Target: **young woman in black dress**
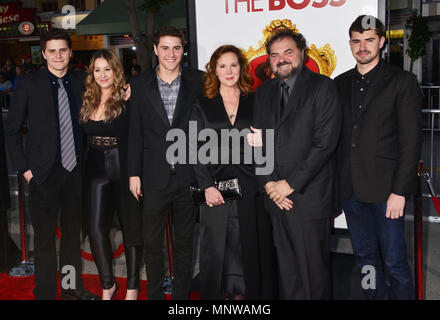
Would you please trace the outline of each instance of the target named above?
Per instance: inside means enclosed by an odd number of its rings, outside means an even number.
[[[240,142],[240,163],[232,164],[233,151],[232,146],[219,146],[218,154],[222,153],[225,148],[229,149],[229,163],[209,164],[205,165],[198,163],[194,168],[200,188],[205,190],[206,203],[200,206],[201,237],[200,242],[200,277],[201,299],[275,299],[276,270],[274,266],[274,252],[272,242],[270,221],[263,208],[257,189],[253,163],[247,165],[244,160],[244,144],[248,142],[243,137]],[[198,98],[193,110],[193,120],[197,121],[198,130],[209,128],[215,130],[220,138],[222,129],[250,129],[252,124],[254,93],[252,93],[252,79],[247,70],[247,62],[241,50],[230,44],[218,48],[213,54],[207,66],[207,79],[204,85],[204,96]],[[221,180],[228,178],[238,178],[243,194],[242,200],[225,200],[214,184],[214,179]]]
[[[80,121],[83,127],[83,131],[86,136],[84,185],[91,250],[97,267],[103,290],[102,299],[107,301],[113,297],[117,289],[112,270],[112,250],[109,234],[115,210],[122,229],[127,269],[127,287],[126,300],[137,300],[141,259],[141,218],[138,203],[129,191],[127,169],[128,121],[128,114],[129,110],[124,101],[124,89],[125,83],[122,65],[116,55],[111,50],[103,49],[95,52],[91,60],[89,67],[82,107],[80,111]]]

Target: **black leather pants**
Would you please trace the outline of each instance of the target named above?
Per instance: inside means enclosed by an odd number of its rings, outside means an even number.
[[[85,181],[86,193],[86,199],[88,208],[89,237],[91,246],[91,250],[96,264],[103,289],[109,289],[113,286],[114,282],[112,267],[112,260],[113,256],[111,243],[109,238],[109,234],[112,224],[114,211],[116,210],[120,224],[125,220],[120,218],[126,209],[125,192],[123,188],[118,149],[115,147],[107,149],[90,148],[87,157]],[[142,256],[142,250],[139,246],[125,247],[125,252],[127,268],[127,289],[137,289],[139,285],[140,271]]]

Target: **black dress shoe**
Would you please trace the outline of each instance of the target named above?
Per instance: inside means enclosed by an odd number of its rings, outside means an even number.
[[[76,289],[62,290],[61,294],[61,298],[65,300],[99,300],[99,296],[92,293],[83,288],[81,289]]]

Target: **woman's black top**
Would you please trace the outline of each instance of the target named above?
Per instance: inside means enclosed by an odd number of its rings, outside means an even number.
[[[199,162],[194,168],[200,188],[205,189],[214,186],[214,178],[220,180],[237,176],[245,176],[255,180],[254,169],[254,165],[252,156],[252,147],[249,146],[245,134],[240,137],[239,144],[234,145],[230,138],[228,145],[221,144],[222,129],[235,130],[243,133],[244,128],[249,130],[253,119],[253,109],[254,93],[250,93],[246,96],[240,96],[239,105],[234,124],[231,124],[224,106],[222,98],[220,94],[212,99],[202,96],[198,98],[193,110],[192,120],[197,121],[197,126],[198,132],[208,128],[216,131],[218,139],[217,151],[218,155],[217,164],[211,163],[204,165],[200,164],[200,157],[198,158]],[[229,163],[222,163],[221,156],[225,149],[228,149],[229,155]],[[234,155],[239,157],[239,163],[232,163]],[[199,150],[206,143],[199,141]],[[236,153],[239,146],[238,154]],[[251,152],[247,154],[247,150]]]
[[[114,137],[118,136],[114,133],[113,122],[104,122],[104,120],[98,121],[96,121],[89,119],[88,122],[83,125],[83,129],[85,134],[89,137],[95,136],[106,137]],[[88,138],[88,144],[90,147],[90,141]]]

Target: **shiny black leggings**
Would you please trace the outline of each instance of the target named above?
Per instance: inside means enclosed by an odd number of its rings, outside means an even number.
[[[96,264],[103,289],[108,289],[112,288],[114,281],[112,266],[113,253],[109,235],[112,224],[114,210],[116,210],[123,231],[124,229],[124,219],[123,215],[126,208],[125,192],[124,188],[129,186],[122,182],[118,150],[116,147],[109,149],[100,149],[90,148],[87,157],[85,181],[88,210],[89,236],[91,246],[91,250]],[[125,253],[127,269],[127,289],[137,289],[139,285],[139,278],[142,256],[142,251],[140,247],[135,246],[129,247],[125,246]]]

